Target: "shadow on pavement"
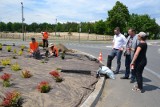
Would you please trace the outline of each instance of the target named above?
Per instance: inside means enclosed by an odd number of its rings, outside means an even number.
[[[143,77],[143,82],[151,82],[151,80],[145,77]]]
[[[143,87],[145,91],[149,91],[158,90],[156,89],[160,90],[160,87],[148,84],[144,84],[144,87]]]

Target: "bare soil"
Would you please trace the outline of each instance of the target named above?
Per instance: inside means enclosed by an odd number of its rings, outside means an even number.
[[[23,100],[23,107],[76,107],[83,103],[83,102],[90,94],[94,89],[95,85],[98,80],[95,77],[96,71],[99,67],[99,63],[98,62],[89,60],[85,55],[80,54],[77,52],[72,53],[70,52],[67,53],[64,60],[62,60],[60,56],[58,57],[52,57],[47,60],[46,61],[43,55],[42,59],[38,60],[33,58],[28,57],[27,47],[25,49],[22,56],[13,53],[13,50],[16,49],[18,53],[19,49],[20,51],[20,46],[12,46],[12,51],[7,53],[6,49],[6,45],[5,47],[4,45],[2,51],[0,51],[0,60],[8,58],[10,58],[12,64],[16,62],[21,66],[21,70],[19,71],[12,71],[10,66],[6,66],[0,65],[0,75],[1,75],[6,72],[12,74],[11,79],[11,87],[6,88],[2,86],[2,82],[0,79],[0,95],[2,96],[5,92],[15,90],[19,91],[21,93]],[[64,70],[69,70],[76,71],[74,72],[62,72],[60,73],[64,80],[64,81],[58,83],[53,79],[49,73],[50,72],[56,69],[56,68],[60,68]],[[52,89],[47,93],[40,93],[36,88],[39,82],[41,82],[42,81],[48,81],[51,86]],[[25,69],[28,70],[32,73],[33,76],[31,78],[25,79],[21,77],[21,71]],[[42,55],[46,52],[45,51],[41,49],[41,53]],[[11,57],[15,56],[19,59],[14,59]],[[86,72],[90,71],[90,73],[83,73],[83,72],[87,71]],[[81,74],[81,72],[75,72],[77,71],[83,71]]]

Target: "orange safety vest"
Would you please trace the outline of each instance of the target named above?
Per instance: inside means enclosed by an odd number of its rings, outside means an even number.
[[[38,48],[38,42],[30,42],[30,52],[33,52],[31,51],[35,52]]]
[[[48,34],[49,33],[45,32],[43,34],[43,39],[47,40],[48,38]]]
[[[54,46],[54,49],[52,46],[52,52],[55,52],[56,56],[58,56],[59,52],[57,47]]]

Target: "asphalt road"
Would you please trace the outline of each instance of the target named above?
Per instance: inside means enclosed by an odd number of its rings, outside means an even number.
[[[125,58],[123,56],[122,59],[121,74],[116,75],[116,80],[107,79],[102,94],[98,103],[96,106],[97,107],[159,107],[160,103],[160,46],[156,45],[158,44],[152,44],[154,45],[149,45],[148,48],[147,55],[148,63],[145,69],[143,74],[144,80],[144,93],[133,92],[131,89],[132,89],[134,84],[136,84],[137,83],[131,84],[129,80],[121,80],[120,77],[122,77],[124,74],[125,67],[124,66],[124,62]],[[111,50],[111,43],[105,44],[79,43],[68,43],[65,45],[69,48],[80,50],[98,57],[101,50],[103,58],[103,63],[106,64],[107,60],[107,55],[110,54]],[[116,60],[114,59],[112,67],[113,71],[115,69],[116,63],[115,65]]]
[[[144,93],[140,93],[134,92],[131,90],[134,84],[129,83],[129,80],[121,80],[120,77],[124,75],[124,69],[125,71],[124,62],[125,57],[122,57],[122,60],[121,73],[117,75],[115,80],[107,79],[101,96],[98,103],[97,103],[96,107],[159,107],[160,105],[160,41],[151,41],[147,44],[153,44],[148,46],[147,56],[148,62],[143,74],[144,80],[144,88],[145,92]],[[88,53],[97,57],[98,57],[101,50],[103,58],[103,63],[106,64],[107,60],[107,55],[110,54],[111,50],[111,43],[100,43],[102,44],[89,42],[84,43],[72,42],[66,41],[68,42],[61,42],[59,43],[64,43],[68,48],[75,49]],[[28,42],[18,41],[19,42],[12,41],[8,41],[0,40],[0,43],[8,43],[13,44],[11,43],[22,44],[28,44]],[[116,65],[116,63],[115,65],[116,59],[113,60],[112,70],[114,70]]]

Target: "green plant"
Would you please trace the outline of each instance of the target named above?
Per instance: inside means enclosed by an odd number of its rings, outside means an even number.
[[[10,65],[11,64],[11,60],[9,59],[3,59],[2,58],[1,63],[3,66]]]
[[[43,81],[39,83],[37,87],[38,91],[40,91],[42,93],[46,93],[50,91],[50,86],[48,82],[47,81]]]
[[[43,47],[43,43],[41,42],[38,43],[39,47]]]
[[[57,68],[56,70],[63,70],[61,68]]]
[[[12,57],[14,59],[18,59],[18,56],[17,58],[14,54]]]
[[[6,48],[8,52],[11,52],[11,48],[12,50],[11,46],[7,46]]]
[[[65,51],[63,51],[61,55],[61,59],[65,59]]]
[[[0,50],[2,50],[2,44],[0,44]]]
[[[22,52],[24,50],[25,46],[23,44],[21,47]]]
[[[3,86],[5,87],[9,87],[10,85],[10,80],[11,74],[5,73],[4,73],[4,75],[0,76],[0,77],[3,81]]]
[[[16,48],[15,50],[14,48],[13,53],[16,54],[17,52]]]
[[[11,69],[14,71],[18,71],[21,70],[20,65],[17,63],[11,65]]]
[[[31,71],[25,70],[20,73],[22,73],[22,77],[25,78],[30,78],[32,76],[30,72]]]
[[[23,52],[21,49],[18,53],[19,57],[20,56],[24,53]]]
[[[56,82],[62,82],[63,80],[58,71],[56,70],[49,72],[49,74],[54,78]]]
[[[0,105],[4,107],[21,107],[22,103],[21,99],[22,101],[20,93],[16,91],[11,91],[13,92],[7,92],[5,95],[5,96],[2,101]]]

